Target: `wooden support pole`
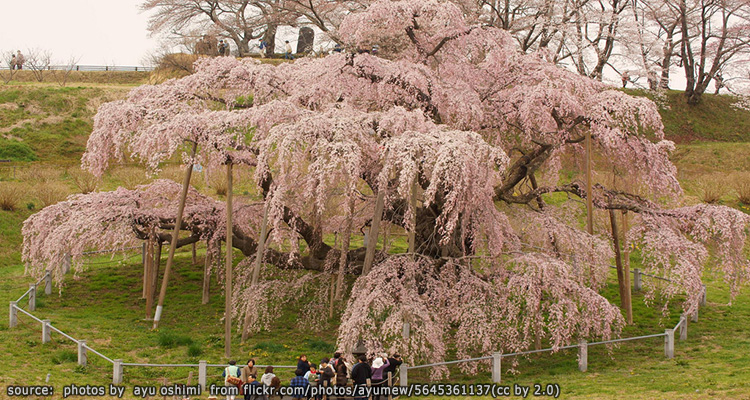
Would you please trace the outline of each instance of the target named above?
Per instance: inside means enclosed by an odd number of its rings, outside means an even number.
[[[375,252],[378,239],[380,225],[383,215],[385,191],[384,190],[380,190],[377,195],[375,209],[370,231],[368,237],[365,259],[362,272],[362,275],[366,275],[370,272],[374,259]]]
[[[344,280],[348,258],[348,254],[353,226],[353,220],[355,208],[355,197],[350,193],[348,197],[348,211],[345,228],[342,235],[341,252],[339,260],[339,268],[336,285],[336,293],[335,298],[339,300],[343,299],[344,291]]]
[[[259,278],[266,246],[268,231],[268,215],[271,201],[270,197],[267,197],[264,206],[264,211],[261,226],[261,230],[256,251],[256,256],[251,281],[251,286],[257,285]],[[241,341],[246,341],[249,336],[250,316],[251,315],[247,314],[244,321]]]
[[[617,270],[618,282],[621,304],[621,308],[625,311],[627,320],[632,324],[632,309],[630,299],[630,295],[629,284],[626,288],[626,278],[621,255],[619,239],[619,230],[617,224],[616,212],[611,208],[609,211],[615,255],[615,258]]]
[[[687,339],[687,335],[688,323],[687,318],[683,313],[680,318],[680,330],[679,328],[680,334],[680,341],[683,341]]]
[[[197,259],[197,243],[193,243],[192,246],[192,263],[193,265],[197,265],[198,264]]]
[[[626,236],[629,229],[629,218],[626,210],[622,210],[622,217],[623,224],[622,229],[622,241],[623,253],[622,255],[624,271],[624,285],[625,295],[627,299],[626,311],[627,321],[628,325],[633,323],[632,302],[632,297],[630,277],[630,252],[626,244],[627,239]]]
[[[147,252],[147,241],[143,241],[142,246],[142,254],[143,276],[143,282],[142,299],[146,299],[147,297],[148,288],[149,284],[148,280],[149,270]]]
[[[590,130],[587,130],[585,137],[585,165],[586,187],[587,224],[587,232],[593,235],[593,189],[592,166],[592,140]]]
[[[17,315],[17,308],[16,310],[17,302],[15,301],[10,301],[9,314],[9,328],[14,328],[16,327],[18,322]]]
[[[411,207],[413,211],[413,213],[408,232],[408,252],[413,254],[415,251],[416,230],[417,212],[417,197],[418,185],[416,179],[412,184],[410,196]]]
[[[179,236],[179,232],[182,224],[182,220],[187,194],[189,188],[191,176],[193,168],[193,161],[197,148],[197,142],[193,142],[190,161],[186,167],[186,170],[174,228],[173,232],[167,261],[162,282],[159,298],[154,318],[153,329],[157,329],[161,318],[165,298],[169,279],[169,275],[171,270]]]
[[[210,271],[212,260],[212,255],[210,246],[207,241],[207,248],[205,257],[204,262],[204,271],[202,289],[202,304],[208,304],[210,300],[210,295],[209,291],[210,287]]]
[[[231,334],[232,312],[231,306],[232,294],[233,271],[232,251],[233,253],[232,240],[233,234],[232,229],[233,225],[232,216],[233,211],[232,206],[233,176],[232,170],[233,165],[230,161],[227,165],[227,180],[226,215],[226,262],[225,267],[226,271],[225,298],[225,357],[231,358]]]

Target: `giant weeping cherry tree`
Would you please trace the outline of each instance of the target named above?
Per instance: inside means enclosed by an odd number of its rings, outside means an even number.
[[[197,61],[194,75],[134,89],[127,98],[100,107],[82,165],[100,176],[112,160],[139,159],[153,169],[179,153],[188,165],[243,165],[251,169],[262,201],[234,214],[232,245],[248,257],[238,265],[232,300],[235,321],[246,335],[271,326],[283,299],[301,300],[295,293],[312,281],[348,297],[338,333],[338,346],[348,353],[362,340],[369,352],[400,351],[412,363],[444,360],[451,348],[460,358],[523,350],[543,341],[557,348],[583,339],[618,337],[625,322],[619,308],[600,295],[614,255],[611,232],[589,235],[579,222],[586,210],[580,204],[590,199],[596,210],[627,212],[632,216],[624,246],[639,248],[647,271],[672,280],[647,286],[647,299],[665,304],[680,295],[684,312],[696,311],[701,292],[701,277],[709,264],[729,282],[733,295],[748,279],[748,261],[744,254],[749,216],[728,207],[702,205],[679,207],[682,193],[668,156],[674,145],[664,138],[656,105],[645,98],[636,98],[553,65],[544,53],[523,54],[504,30],[465,23],[459,7],[448,1],[386,0],[346,17],[338,33],[352,51],[275,66],[225,57]],[[100,221],[74,235],[55,234],[57,219],[65,212],[74,220],[88,216],[86,195],[50,208],[67,207],[66,211],[43,211],[26,221],[24,257],[32,274],[41,274],[50,257],[72,242],[103,234],[121,240],[100,227],[116,215],[128,217],[120,229],[136,238],[174,225],[174,212],[140,216],[152,205],[120,190],[109,194],[129,204],[101,208]],[[587,134],[598,163],[639,184],[637,195],[598,181],[589,192],[585,181],[561,177],[562,163],[581,158]],[[186,202],[199,201],[203,214],[188,205],[185,226],[195,237],[216,244],[226,239],[223,203],[193,195]],[[373,251],[381,220],[409,234],[409,252],[401,254]],[[306,309],[311,318],[325,316],[327,290],[322,289]],[[351,236],[369,230],[370,249],[350,247]],[[172,190],[174,200],[178,184],[159,183],[153,190]],[[378,44],[379,55],[361,52]],[[406,323],[412,328],[408,339],[401,334]],[[448,370],[435,367],[433,376],[443,376]],[[462,368],[473,373],[479,365],[464,364]],[[347,275],[357,279],[346,289]]]

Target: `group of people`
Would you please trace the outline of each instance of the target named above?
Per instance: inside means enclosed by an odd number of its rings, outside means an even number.
[[[372,386],[387,384],[388,375],[389,371],[392,377],[396,375],[396,370],[403,362],[401,357],[397,353],[390,357],[386,354],[380,354],[369,362],[366,356],[362,355],[358,357],[355,364],[351,365],[340,352],[335,352],[332,358],[323,358],[317,366],[308,360],[306,355],[301,355],[298,359],[295,375],[288,384],[293,388],[300,388],[300,393],[305,393],[310,386],[329,387],[346,387],[351,383],[354,387],[367,385],[369,379]],[[281,380],[275,375],[273,366],[267,366],[262,376],[258,380],[258,369],[255,365],[255,360],[251,359],[241,368],[236,365],[236,361],[232,360],[222,374],[226,386],[236,386],[240,389],[239,393],[243,395],[245,400],[254,400],[258,398],[252,391],[242,391],[243,385],[264,386],[275,389],[273,393],[278,393],[281,386]],[[308,398],[311,396],[297,395],[294,398]],[[235,400],[235,396],[229,395],[226,400]]]
[[[16,70],[21,70],[23,69],[23,65],[25,62],[25,58],[23,54],[18,49],[17,54],[13,54],[10,61],[10,68],[11,70],[18,69]]]
[[[228,56],[231,54],[229,41],[224,39],[218,40],[213,36],[209,35],[205,35],[195,44],[195,53],[200,55],[213,56]]]

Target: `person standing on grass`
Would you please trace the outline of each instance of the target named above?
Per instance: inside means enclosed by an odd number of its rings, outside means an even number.
[[[309,370],[310,372],[310,365],[307,359],[306,355],[302,354],[298,359],[297,368],[303,371],[303,377]]]
[[[255,366],[255,361],[254,359],[250,359],[247,361],[247,365],[242,368],[241,374],[241,378],[244,384],[245,383],[249,383],[248,379],[250,375],[255,375],[256,377],[258,372],[256,367]]]
[[[12,55],[9,66],[11,71],[15,69],[16,65],[16,56],[17,55],[13,54]]]
[[[296,399],[307,398],[307,393],[309,389],[309,381],[304,378],[304,372],[299,368],[295,370],[295,377],[292,378],[290,382],[290,387],[294,388],[294,392],[292,397]]]
[[[346,361],[344,356],[340,356],[337,360],[335,369],[336,375],[335,381],[337,387],[346,387],[348,379],[347,378],[348,369],[346,365]]]
[[[383,379],[387,379],[389,371],[395,380],[396,370],[403,362],[402,357],[396,353],[390,358],[388,358],[388,366],[384,368],[383,373]]]
[[[221,377],[224,377],[225,386],[229,387],[230,391],[227,395],[226,400],[235,400],[236,395],[239,391],[238,386],[242,384],[240,377],[241,373],[240,369],[236,365],[236,360],[230,360],[228,366],[224,370]],[[231,390],[233,386],[234,390]]]
[[[372,378],[372,370],[370,366],[367,362],[367,357],[364,355],[360,355],[358,359],[358,363],[354,365],[351,371],[351,377],[355,390],[354,398],[357,400],[367,399],[366,390],[367,380]]]
[[[318,386],[322,388],[328,387],[332,387],[332,380],[335,375],[335,372],[331,364],[329,364],[329,359],[324,357],[321,361],[319,371],[319,377]],[[322,395],[318,395],[318,399],[322,398]]]

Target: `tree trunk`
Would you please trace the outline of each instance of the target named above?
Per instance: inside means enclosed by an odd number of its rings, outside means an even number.
[[[630,273],[629,251],[626,244],[626,236],[629,229],[628,222],[628,216],[627,211],[623,210],[621,214],[623,222],[622,231],[623,262],[624,272],[624,279],[625,293],[627,301],[626,308],[626,316],[628,325],[633,323],[632,304]]]
[[[348,253],[349,248],[353,222],[353,217],[355,206],[355,198],[350,192],[348,200],[348,211],[345,230],[342,236],[341,251],[339,262],[339,268],[336,285],[336,299],[339,300],[343,299],[343,294],[344,278],[346,269]]]
[[[380,190],[377,195],[375,208],[368,239],[365,261],[363,266],[362,275],[368,275],[374,261],[374,256],[379,234],[379,229],[383,214],[385,190]]]
[[[621,302],[621,307],[626,313],[628,318],[627,319],[632,321],[632,309],[630,305],[630,293],[629,286],[626,287],[625,271],[624,270],[621,255],[619,239],[620,233],[617,224],[615,210],[611,209],[610,208],[609,213],[615,254],[615,258],[617,270],[619,291]]]
[[[226,271],[225,296],[225,357],[231,358],[231,334],[232,312],[232,291],[233,267],[232,254],[233,250],[232,243],[232,239],[233,235],[232,230],[233,225],[232,216],[233,175],[232,170],[233,165],[230,161],[227,165],[227,183],[226,206],[226,263],[225,267]]]
[[[267,29],[263,35],[263,39],[267,44],[265,51],[267,57],[272,57],[275,52],[275,40],[277,28],[277,24],[268,24]]]

